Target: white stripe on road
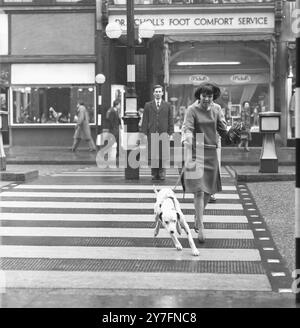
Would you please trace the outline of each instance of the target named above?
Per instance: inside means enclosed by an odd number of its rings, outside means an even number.
[[[154,209],[154,203],[146,203],[142,202],[138,203],[131,202],[125,203],[119,203],[113,202],[109,203],[103,202],[51,202],[46,199],[42,201],[1,201],[1,207],[3,208],[7,207],[20,208],[51,208],[70,209],[74,208],[79,209],[79,208],[86,209],[136,209],[140,210],[149,209]],[[207,204],[206,209],[223,210],[242,210],[243,208],[241,204],[220,204],[217,203],[213,204]],[[181,209],[194,209],[194,203],[181,203]]]
[[[97,167],[93,168],[88,167],[86,168],[81,168],[77,170],[73,171],[61,171],[64,173],[68,173],[83,172],[87,173],[91,172],[100,173],[124,173],[124,168],[95,168]],[[146,167],[142,167],[138,172],[147,174],[145,173],[151,174],[151,169]],[[168,174],[169,173],[174,173],[178,174],[178,168],[174,167],[170,167],[172,168],[166,168]],[[229,175],[229,173],[225,170],[221,170],[221,175]]]
[[[103,192],[101,193],[97,192],[93,193],[92,192],[88,193],[82,192],[54,192],[32,191],[23,192],[13,191],[6,192],[8,191],[0,193],[0,197],[51,197],[49,198],[58,197],[68,197],[77,198],[81,197],[88,198],[144,198],[150,198],[155,199],[156,197],[155,193],[117,193],[119,192],[111,193],[107,192],[107,193]],[[221,194],[215,194],[216,199],[239,199],[239,194]],[[183,193],[177,193],[176,196],[179,201],[183,198]],[[186,194],[184,198],[189,199],[193,199],[193,194]]]
[[[154,222],[154,214],[87,214],[53,213],[6,213],[0,212],[0,220],[18,220],[22,221],[25,220],[34,221],[38,220],[45,221],[49,220],[58,221],[99,221],[136,222]],[[204,215],[204,222],[218,223],[247,223],[248,221],[246,216],[220,216]],[[191,215],[185,215],[187,222],[194,222],[194,217]]]
[[[153,238],[154,229],[136,228],[119,228],[121,229],[113,228],[77,228],[45,227],[2,227],[0,229],[0,236],[43,236],[60,237],[58,236],[67,237],[117,237],[140,238]],[[255,239],[251,230],[218,229],[217,229],[205,229],[205,235],[207,239]],[[161,238],[170,238],[170,236],[165,229],[160,229],[159,236]],[[197,238],[197,235],[192,228],[191,232],[194,238]],[[186,235],[181,234],[185,239]]]
[[[153,191],[153,185],[142,185],[138,184],[130,185],[131,184],[125,185],[117,185],[109,184],[111,185],[100,184],[86,185],[88,184],[80,185],[67,184],[61,185],[38,185],[23,184],[15,186],[15,189],[48,189],[81,190],[149,190]],[[223,185],[222,188],[225,191],[237,191],[236,187],[233,185]],[[163,185],[162,188],[174,188],[174,185]],[[182,188],[179,184],[175,190],[182,190]],[[155,184],[159,189],[161,187]]]
[[[65,258],[88,259],[115,259],[138,260],[185,260],[208,261],[261,261],[259,251],[255,249],[200,249],[200,256],[193,256],[190,248],[185,248],[181,251],[177,251],[175,248],[131,247],[83,247],[61,246],[18,246],[2,245],[0,248],[0,257],[19,258],[17,257],[28,258]]]
[[[110,172],[104,173],[96,173],[78,172],[79,173],[73,172],[66,172],[62,173],[55,173],[50,175],[53,177],[98,177],[124,177],[124,173],[114,173]],[[177,174],[168,174],[167,173],[166,178],[177,178],[180,176]],[[152,175],[150,174],[141,174],[140,172],[139,177],[149,177]],[[221,175],[221,177],[229,177],[229,175]]]
[[[140,272],[74,272],[70,271],[66,272],[54,271],[2,271],[5,277],[5,286],[1,287],[12,288],[72,288],[76,289],[80,288],[103,289],[139,289],[160,290],[164,289],[173,290],[220,290],[255,291],[272,291],[269,281],[266,275],[262,274],[215,274],[209,273],[151,272],[144,273]]]

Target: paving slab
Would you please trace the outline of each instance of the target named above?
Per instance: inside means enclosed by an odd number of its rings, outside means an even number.
[[[278,167],[278,173],[263,173],[259,172],[259,165],[252,165],[254,166],[249,165],[245,166],[237,165],[231,165],[230,168],[232,173],[235,177],[236,181],[241,182],[248,182],[271,181],[295,181],[295,166],[293,165],[285,166],[287,165],[282,165]]]
[[[163,289],[154,291],[144,290],[132,290],[129,294],[127,290],[115,290],[107,288],[106,290],[94,289],[78,289],[74,290],[66,289],[37,289],[39,288],[27,289],[25,294],[24,289],[10,288],[2,295],[2,308],[38,308],[42,307],[47,308],[129,308],[198,308],[293,308],[299,308],[300,304],[296,304],[294,294],[290,293],[261,292],[237,291],[173,291]]]
[[[22,181],[22,182],[34,179],[38,177],[39,173],[39,171],[37,170],[24,170],[21,168],[20,168],[16,170],[11,170],[1,171],[0,174],[0,180],[5,181]]]

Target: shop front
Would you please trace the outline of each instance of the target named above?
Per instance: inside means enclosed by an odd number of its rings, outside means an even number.
[[[90,117],[90,123],[92,127],[96,125],[96,113],[95,68],[96,64],[95,47],[95,12],[48,12],[44,11],[34,12],[21,12],[16,14],[12,11],[8,16],[9,47],[7,52],[2,58],[6,66],[1,65],[1,75],[8,75],[6,85],[1,84],[1,107],[6,106],[9,112],[9,145],[14,146],[62,146],[71,147],[76,122],[76,116],[77,104],[83,102],[88,110]]]
[[[147,59],[150,61],[150,66],[149,90],[152,90],[150,84],[163,84],[165,89],[165,99],[172,104],[174,112],[175,131],[180,131],[186,107],[194,102],[194,92],[198,85],[205,81],[211,81],[216,83],[220,86],[222,93],[217,101],[221,106],[229,125],[240,118],[242,106],[246,100],[250,103],[249,113],[253,137],[250,146],[261,145],[261,139],[258,132],[258,116],[259,112],[274,110],[274,31],[275,27],[274,8],[271,3],[263,7],[262,6],[211,8],[186,8],[180,11],[170,8],[162,13],[153,14],[150,12],[146,14],[137,10],[135,17],[135,24],[138,25],[148,20],[153,24],[155,31],[155,37],[151,40]],[[115,11],[109,17],[109,22],[118,22],[124,30],[127,18]]]
[[[225,42],[188,42],[170,43],[168,47],[172,49],[169,64],[168,99],[173,106],[176,129],[180,130],[182,124],[185,111],[188,105],[194,101],[194,93],[198,85],[203,82],[213,82],[219,85],[221,89],[221,97],[215,101],[220,104],[226,119],[228,125],[231,126],[233,122],[241,120],[241,113],[244,102],[250,102],[250,107],[247,114],[250,118],[252,137],[252,141],[249,145],[259,145],[261,142],[258,132],[258,113],[270,110],[270,94],[272,94],[270,79],[270,61],[269,52],[270,46],[269,42],[260,41],[236,42],[231,41]]]

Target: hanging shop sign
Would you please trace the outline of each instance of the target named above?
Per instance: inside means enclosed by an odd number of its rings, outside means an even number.
[[[182,14],[181,15],[175,14],[167,14],[143,15],[135,14],[135,23],[137,26],[146,21],[151,22],[157,32],[165,30],[180,31],[182,32],[186,30],[218,30],[222,29],[223,31],[230,30],[248,30],[255,29],[257,30],[274,29],[274,12],[263,12],[259,13],[255,12],[251,13],[216,13]],[[109,15],[109,23],[115,22],[119,24],[124,32],[126,31],[126,15]]]
[[[237,83],[249,83],[251,80],[251,76],[247,74],[235,74],[230,77],[230,79],[231,81]]]
[[[200,83],[209,81],[209,77],[208,76],[199,74],[200,75],[191,75],[189,78],[190,81],[194,84],[200,84]]]
[[[198,75],[191,75],[187,74],[177,73],[170,71],[170,84],[174,84],[179,85],[185,84],[196,85],[206,81],[213,81],[220,85],[239,85],[262,84],[268,84],[270,80],[269,73],[265,73],[255,74],[257,73],[249,74],[223,74],[225,73],[220,74]]]

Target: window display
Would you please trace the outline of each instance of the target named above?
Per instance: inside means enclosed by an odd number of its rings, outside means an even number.
[[[228,125],[231,126],[234,121],[239,121],[241,114],[241,106],[244,101],[249,101],[250,105],[249,111],[250,119],[250,127],[254,127],[252,130],[258,129],[258,117],[259,112],[263,112],[269,110],[268,91],[268,84],[259,84],[257,85],[244,85],[234,86],[230,85],[226,86],[221,86],[221,96],[216,101],[221,107],[225,116]],[[178,127],[182,125],[185,109],[195,101],[193,97],[196,86],[192,85],[174,85],[169,86],[169,100],[172,105],[174,112],[174,122]]]
[[[90,123],[95,123],[95,89],[93,85],[88,86],[53,86],[49,87],[41,86],[16,86],[12,87],[13,124],[63,124],[76,123],[76,112],[78,103],[83,102],[89,112],[90,119]]]

